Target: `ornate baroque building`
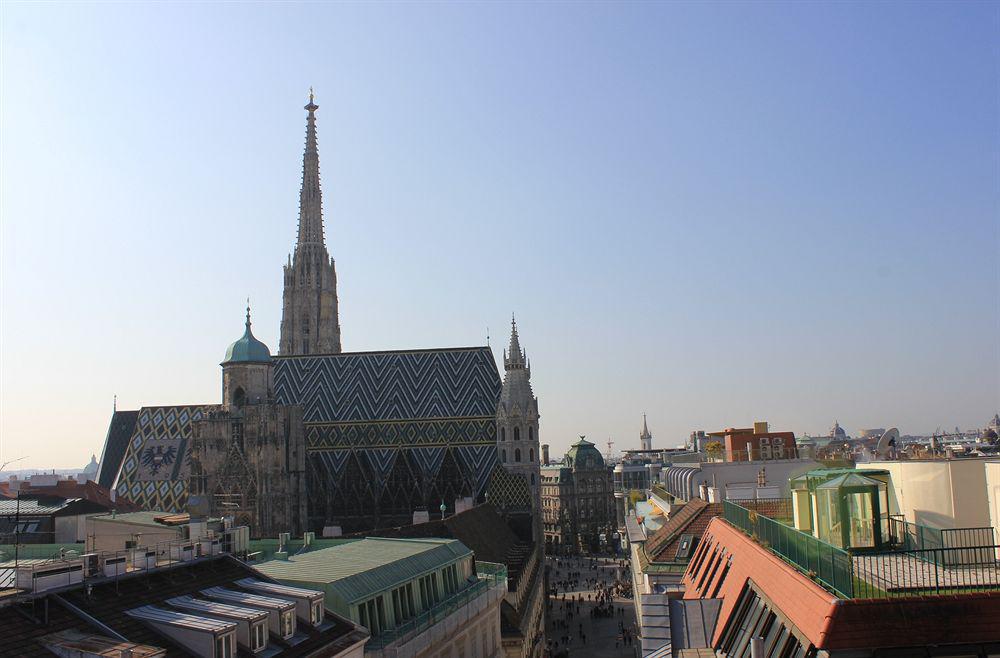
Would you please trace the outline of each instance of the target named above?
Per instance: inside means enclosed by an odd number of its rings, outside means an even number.
[[[325,247],[316,130],[316,104],[309,98],[297,243],[284,272],[284,303],[278,357],[251,334],[248,316],[245,335],[231,346],[223,363],[223,403],[149,408],[115,412],[108,433],[100,477],[113,480],[116,493],[149,510],[238,514],[248,521],[255,536],[304,530],[346,532],[411,523],[417,515],[488,499],[532,536],[531,509],[538,509],[538,410],[530,385],[530,371],[513,326],[503,384],[490,348],[484,347],[341,353],[335,267]]]
[[[574,554],[584,551],[592,552],[601,550],[601,534],[605,535],[605,541],[610,543],[612,534],[617,528],[615,516],[611,473],[595,445],[581,437],[568,451],[561,465],[548,466],[541,469],[541,484],[542,519],[546,551],[560,554]]]

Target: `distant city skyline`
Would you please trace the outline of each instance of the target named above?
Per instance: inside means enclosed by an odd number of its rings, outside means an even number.
[[[484,345],[487,332],[499,369],[513,311],[530,364],[540,415],[539,437],[557,459],[582,433],[602,451],[637,448],[645,412],[656,448],[680,445],[690,433],[768,421],[773,429],[820,436],[837,420],[848,430],[897,426],[904,435],[980,427],[1000,408],[1000,224],[996,13],[989,5],[444,5],[111,5],[5,3],[0,12],[0,406],[0,463],[26,455],[12,469],[80,468],[101,452],[115,395],[120,410],[153,404],[218,403],[222,353],[242,332],[246,296],[252,300],[254,335],[278,352],[283,264],[294,245],[308,89],[315,86],[327,246],[336,263],[344,351]]]

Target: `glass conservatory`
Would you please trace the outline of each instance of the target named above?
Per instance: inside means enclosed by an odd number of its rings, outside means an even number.
[[[796,528],[812,534],[823,541],[844,549],[870,550],[883,548],[888,540],[888,519],[889,509],[887,471],[861,471],[850,469],[830,469],[813,471],[792,480],[793,520]]]

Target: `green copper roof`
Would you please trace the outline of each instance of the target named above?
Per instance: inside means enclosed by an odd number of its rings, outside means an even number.
[[[271,356],[268,347],[254,337],[251,330],[250,310],[248,305],[244,335],[228,347],[223,364],[224,365],[231,363],[267,363],[271,361]]]
[[[456,539],[405,539],[367,538],[362,540],[289,556],[286,560],[272,560],[255,566],[259,571],[281,582],[326,591],[348,605],[392,589],[471,554],[471,550]]]
[[[593,467],[604,465],[604,461],[599,451],[594,444],[582,438],[572,445],[566,455],[565,461],[567,466],[575,466],[580,458],[591,457],[591,462]],[[584,467],[584,464],[579,465]]]

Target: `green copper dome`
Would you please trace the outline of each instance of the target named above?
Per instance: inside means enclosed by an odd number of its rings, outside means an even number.
[[[248,305],[244,335],[228,347],[222,366],[233,363],[268,363],[272,360],[269,349],[265,344],[254,337],[251,330],[250,310]]]
[[[581,436],[579,441],[573,444],[570,448],[565,457],[565,465],[571,467],[578,469],[584,469],[599,468],[604,466],[604,460],[596,446]]]

